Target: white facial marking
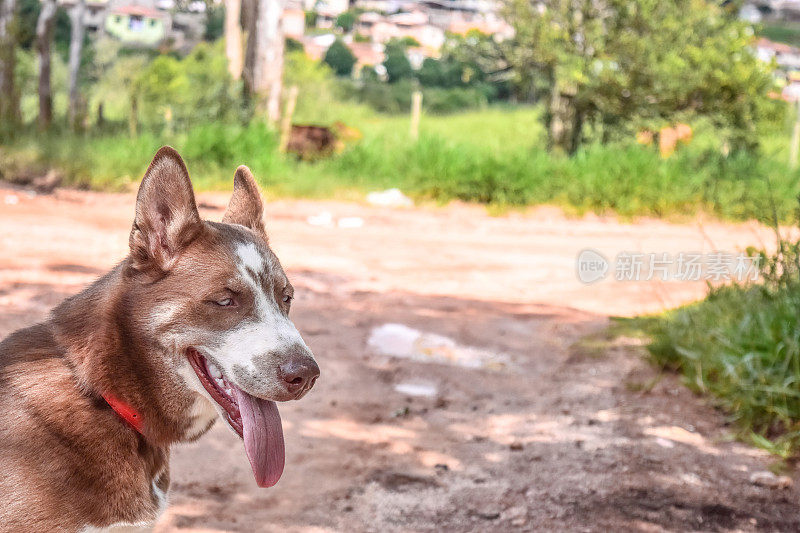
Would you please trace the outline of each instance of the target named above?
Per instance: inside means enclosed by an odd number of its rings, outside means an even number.
[[[148,321],[152,331],[157,331],[162,326],[169,323],[183,307],[179,302],[165,302],[154,307],[150,312],[148,317]]]
[[[187,430],[186,439],[192,440],[198,437],[209,428],[211,422],[217,418],[221,411],[217,404],[210,396],[200,382],[198,377],[187,361],[180,368],[178,373],[184,381],[187,387],[197,393],[194,399],[189,415],[191,420],[191,425]]]
[[[263,272],[265,265],[265,259],[264,257],[257,248],[253,242],[243,244],[239,244],[236,249],[236,252],[240,262],[240,272],[243,267],[251,270],[252,272],[259,273]]]
[[[242,278],[248,285],[254,297],[255,309],[255,319],[244,322],[237,327],[221,335],[216,345],[204,347],[213,358],[223,367],[222,373],[230,378],[233,374],[234,365],[254,370],[253,359],[271,353],[279,353],[295,345],[299,345],[308,349],[294,325],[280,309],[273,293],[267,293],[259,280],[270,266],[271,259],[260,252],[253,242],[237,245],[236,254],[238,259],[237,268]]]

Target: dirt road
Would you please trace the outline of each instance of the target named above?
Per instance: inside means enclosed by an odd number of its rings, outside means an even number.
[[[476,207],[395,210],[332,202],[280,201],[268,205],[268,228],[274,246],[298,292],[292,316],[319,360],[323,375],[314,390],[300,402],[281,406],[287,445],[287,466],[281,482],[273,489],[257,489],[241,444],[220,422],[200,441],[174,449],[171,504],[157,531],[619,531],[800,531],[800,495],[796,488],[776,489],[752,485],[750,475],[766,470],[774,460],[762,452],[732,441],[723,417],[669,376],[659,377],[642,359],[643,349],[634,339],[604,340],[608,317],[653,311],[701,297],[704,283],[603,281],[587,286],[576,279],[575,260],[580,249],[593,248],[610,258],[622,251],[666,252],[728,250],[769,242],[771,233],[754,225],[674,225],[651,220],[632,224],[593,218],[571,220],[550,209],[492,218]],[[40,319],[65,296],[74,293],[125,255],[134,196],[63,191],[34,197],[20,190],[0,188],[0,336]],[[373,330],[390,322],[452,339],[468,352],[490,358],[471,368],[457,363],[430,363],[383,355],[367,343]],[[217,194],[198,197],[205,216],[219,220],[227,198]],[[360,217],[362,227],[339,227],[342,217]]]

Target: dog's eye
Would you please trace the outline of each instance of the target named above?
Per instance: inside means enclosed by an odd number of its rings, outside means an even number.
[[[294,296],[290,295],[286,294],[288,295],[284,295],[282,300],[283,302],[288,304],[292,301],[293,297]]]
[[[216,301],[215,303],[219,306],[224,307],[229,307],[234,305],[234,302],[233,298],[224,298],[224,299]]]

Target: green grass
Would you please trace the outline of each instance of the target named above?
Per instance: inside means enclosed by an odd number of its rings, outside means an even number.
[[[262,184],[272,195],[361,199],[367,191],[396,186],[417,199],[444,202],[456,199],[487,204],[500,209],[545,203],[561,206],[570,212],[615,213],[622,216],[691,216],[703,211],[729,220],[770,219],[774,207],[781,221],[792,219],[795,198],[800,191],[800,173],[786,168],[788,138],[781,130],[764,137],[762,155],[722,155],[714,131],[698,126],[695,140],[664,161],[654,148],[629,143],[587,146],[570,158],[546,152],[540,109],[528,107],[500,107],[453,115],[423,116],[419,141],[409,140],[409,118],[354,111],[348,124],[360,130],[364,137],[333,158],[306,164],[276,153],[276,135],[263,125],[204,124],[171,135],[146,133],[131,140],[124,131],[95,132],[82,136],[23,132],[10,144],[0,146],[0,172],[8,178],[53,167],[63,172],[68,184],[110,190],[129,188],[139,179],[155,149],[164,144],[174,145],[185,158],[198,189],[230,189],[233,170],[240,164],[248,164]],[[328,114],[335,119],[337,110],[334,106]]]
[[[800,24],[788,22],[780,23],[777,22],[764,25],[759,32],[759,35],[773,41],[785,43],[797,46],[800,45]]]
[[[800,280],[797,244],[784,243],[784,252],[777,257],[765,258],[764,279],[757,285],[744,286],[734,285],[715,289],[701,302],[671,311],[662,316],[635,320],[653,337],[649,349],[656,364],[682,373],[688,386],[697,392],[711,395],[718,406],[728,413],[745,439],[783,457],[796,456],[800,450]]]

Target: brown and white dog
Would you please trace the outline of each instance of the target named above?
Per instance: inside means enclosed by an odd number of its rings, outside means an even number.
[[[320,372],[312,354],[288,316],[294,290],[268,244],[260,195],[249,169],[242,166],[235,173],[233,195],[222,223],[203,221],[199,217],[188,172],[179,154],[167,146],[158,151],[145,174],[138,193],[128,257],[90,287],[56,307],[47,321],[16,332],[0,343],[0,531],[87,531],[148,529],[165,508],[169,479],[169,449],[171,444],[199,438],[220,415],[235,433],[241,436],[257,482],[262,487],[276,484],[284,467],[284,442],[276,401],[299,399],[312,387]]]

